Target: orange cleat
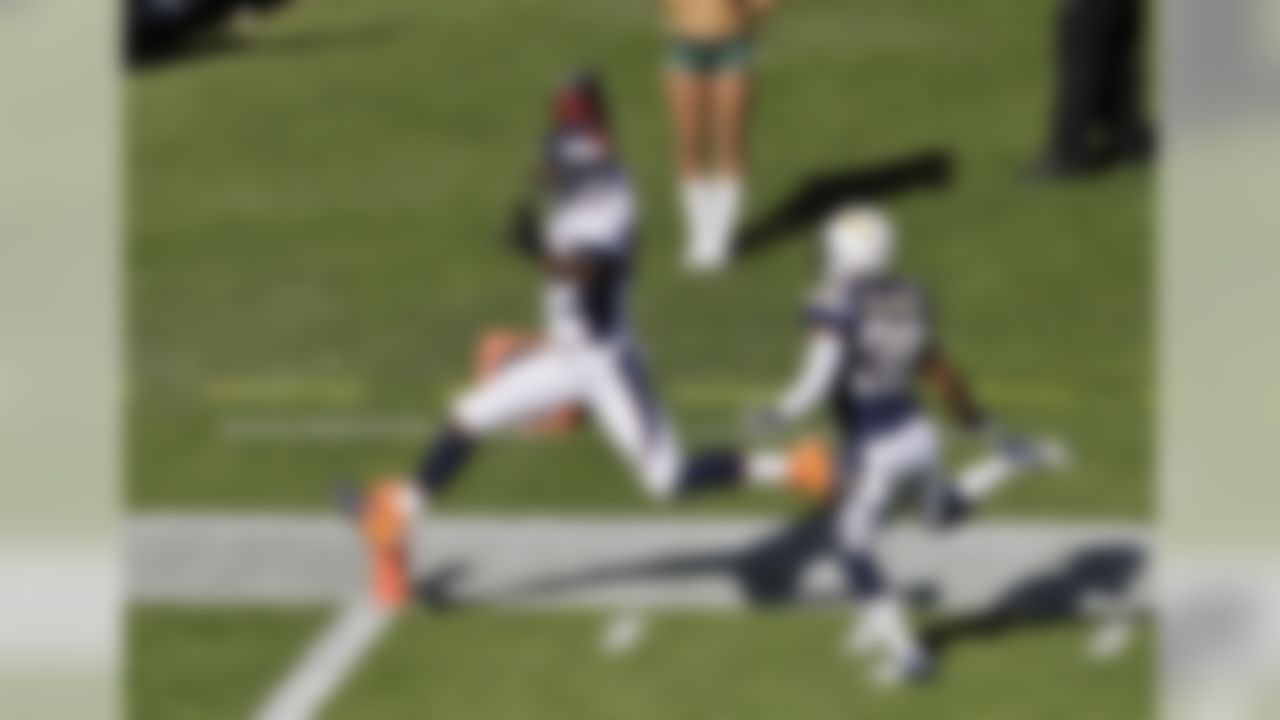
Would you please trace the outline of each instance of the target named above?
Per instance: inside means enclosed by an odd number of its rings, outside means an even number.
[[[388,608],[398,608],[410,601],[411,587],[408,549],[412,518],[404,500],[405,484],[396,480],[382,480],[364,492],[348,491],[340,501],[356,523],[365,539],[369,557],[371,592],[378,602]]]
[[[824,440],[817,438],[805,438],[793,445],[788,454],[788,488],[801,496],[818,501],[827,501],[833,494],[835,483],[835,473],[831,449]]]
[[[383,480],[377,482],[365,493],[359,515],[360,528],[371,547],[381,548],[404,544],[410,523],[403,500],[405,487],[402,482],[395,480]]]
[[[412,594],[411,587],[407,543],[396,546],[370,549],[371,581],[372,594],[379,604],[388,609],[395,609],[403,607],[408,603]]]

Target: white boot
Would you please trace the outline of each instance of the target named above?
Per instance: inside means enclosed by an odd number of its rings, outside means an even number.
[[[744,197],[743,183],[739,177],[724,175],[711,182],[712,207],[705,269],[715,271],[722,269],[730,260],[734,249],[733,245],[742,210]]]
[[[688,271],[700,271],[710,265],[713,241],[715,193],[713,180],[705,178],[689,178],[682,181],[680,189],[680,197],[685,223],[684,265]]]

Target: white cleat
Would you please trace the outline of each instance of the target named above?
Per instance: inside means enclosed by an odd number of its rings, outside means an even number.
[[[875,653],[879,646],[873,627],[863,619],[856,619],[848,628],[843,645],[845,651],[850,657],[859,658],[869,658]]]

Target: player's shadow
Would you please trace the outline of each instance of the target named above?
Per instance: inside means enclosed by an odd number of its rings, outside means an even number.
[[[832,169],[818,172],[801,181],[795,189],[774,207],[746,224],[735,239],[736,254],[741,257],[753,254],[794,236],[797,232],[810,230],[837,208],[850,203],[876,201],[923,189],[943,189],[950,186],[954,175],[952,153],[939,149],[927,149],[864,167]]]
[[[466,566],[460,563],[452,562],[437,568],[417,579],[414,585],[414,596],[420,604],[440,610],[453,609],[460,604],[455,587],[466,575]]]
[[[739,550],[672,553],[633,563],[615,563],[524,581],[476,597],[460,590],[467,570],[460,563],[447,564],[423,577],[416,587],[420,603],[438,609],[453,610],[532,602],[590,588],[616,585],[652,578],[668,581],[712,575],[733,577],[746,604],[758,608],[840,604],[848,601],[843,592],[829,597],[806,597],[801,594],[804,573],[813,561],[831,553],[829,512],[818,509],[798,518],[771,537]],[[1077,551],[1067,561],[1019,583],[985,610],[942,617],[925,625],[923,639],[940,656],[954,644],[1079,619],[1093,596],[1122,603],[1145,569],[1145,553],[1140,547],[1121,543],[1103,543]],[[931,613],[939,600],[939,589],[925,583],[903,589],[914,608]]]
[[[776,534],[756,544],[738,550],[673,553],[631,563],[614,563],[522,582],[496,592],[486,592],[483,597],[469,597],[458,589],[465,577],[465,568],[457,564],[448,564],[422,578],[417,585],[417,598],[423,603],[438,609],[458,609],[485,605],[532,601],[578,590],[651,578],[674,580],[711,575],[729,576],[734,579],[743,598],[754,607],[797,604],[803,574],[811,561],[830,551],[828,511],[821,509],[805,514]]]
[[[927,626],[923,632],[924,642],[940,656],[955,643],[994,637],[1010,632],[1073,621],[1088,613],[1088,604],[1096,598],[1108,602],[1125,603],[1147,564],[1144,551],[1137,546],[1115,543],[1106,543],[1080,550],[1064,564],[1019,583],[990,607],[981,611],[943,618]],[[929,605],[933,588],[918,587],[913,589],[918,605]]]

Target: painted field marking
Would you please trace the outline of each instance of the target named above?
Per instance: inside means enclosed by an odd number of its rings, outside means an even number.
[[[317,716],[346,680],[352,671],[366,655],[396,615],[396,611],[380,605],[373,598],[359,597],[344,606],[333,621],[310,647],[285,678],[272,692],[255,715],[256,720],[309,720]]]
[[[606,657],[623,657],[634,651],[642,641],[647,632],[649,621],[648,617],[641,611],[627,608],[611,616],[606,623],[600,639],[600,650]]]
[[[1094,625],[1086,643],[1086,656],[1097,662],[1111,662],[1122,656],[1131,646],[1135,631],[1134,624],[1140,610],[1132,599],[1121,593],[1092,592],[1084,597],[1082,603],[1083,615],[1093,620]]]

